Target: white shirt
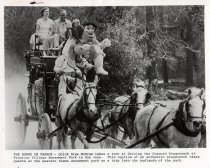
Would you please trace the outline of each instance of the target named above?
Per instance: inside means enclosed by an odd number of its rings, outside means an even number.
[[[54,33],[56,33],[62,36],[63,37],[65,37],[65,32],[66,34],[67,28],[73,27],[72,26],[72,24],[70,20],[66,19],[65,18],[65,22],[61,22],[60,18],[54,21]]]
[[[53,25],[53,20],[52,20],[48,18],[47,20],[42,19],[44,18],[40,18],[38,19],[36,24],[39,25],[39,31],[38,29],[39,33],[39,36],[42,38],[47,38],[45,37],[49,36],[50,29]]]

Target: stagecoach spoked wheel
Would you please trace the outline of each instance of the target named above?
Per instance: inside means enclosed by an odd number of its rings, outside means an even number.
[[[101,148],[112,148],[112,144],[110,143],[109,142],[106,138],[105,140],[101,141],[100,144]],[[105,127],[110,124],[109,120],[110,116],[110,113],[106,113],[103,118],[102,121],[102,122],[104,126]],[[107,131],[109,131],[108,129]]]
[[[25,140],[27,127],[28,125],[28,121],[26,117],[27,115],[27,111],[25,97],[20,93],[19,93],[17,98],[16,107],[16,113],[14,117],[14,121],[16,122],[16,132],[18,137],[17,137],[16,141],[18,145],[22,145],[23,144]]]
[[[48,114],[47,113],[43,113],[45,114],[42,114],[39,120],[38,126],[38,130],[37,135],[39,145],[41,149],[52,149],[52,136],[48,136],[52,131],[52,127],[50,118]]]

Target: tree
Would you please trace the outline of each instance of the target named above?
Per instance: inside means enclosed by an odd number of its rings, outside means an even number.
[[[188,62],[189,65],[186,66],[187,70],[190,66],[191,68],[192,73],[187,74],[186,79],[187,80],[190,80],[191,77],[193,80],[189,82],[187,81],[187,84],[190,85],[194,84],[195,85],[204,87],[205,85],[205,76],[203,72],[205,71],[204,62],[204,53],[201,52],[204,48],[204,32],[203,34],[204,26],[204,10],[203,6],[191,6],[186,9],[187,15],[188,13],[187,22],[187,29],[186,37],[185,42],[189,45],[186,49],[187,56]],[[187,33],[191,33],[192,34],[187,34]],[[199,59],[201,59],[200,63]],[[202,61],[203,59],[203,63],[202,65]]]
[[[162,71],[161,73],[165,82],[176,73],[178,77],[188,72],[186,76],[188,84],[194,83],[197,86],[204,86],[205,76],[204,61],[204,6],[168,6],[128,7],[121,6],[113,7],[106,7],[54,7],[50,8],[50,17],[54,20],[59,17],[59,8],[65,8],[68,12],[67,18],[71,20],[76,18],[80,19],[83,24],[85,20],[95,20],[98,24],[98,29],[96,34],[99,41],[107,37],[111,39],[113,45],[105,51],[107,55],[105,58],[105,67],[110,73],[110,80],[116,90],[119,90],[117,78],[120,78],[122,86],[130,85],[133,77],[136,76],[141,78],[145,77],[146,67],[152,63],[152,57],[158,65],[162,61]],[[36,20],[40,17],[40,11],[42,7],[5,7],[5,60],[7,67],[12,67],[11,60],[19,63],[23,62],[23,51],[29,48],[28,42],[32,33],[34,33]],[[190,64],[185,66],[190,69],[182,71],[182,66],[177,69],[176,61],[178,65],[187,59],[187,64]]]
[[[168,83],[168,67],[166,58],[164,54],[166,53],[163,53],[162,60],[161,59],[162,65],[162,71],[163,79],[164,83]],[[163,27],[165,24],[163,16],[164,11],[164,7],[162,6],[158,7],[159,10],[158,15],[160,25]]]

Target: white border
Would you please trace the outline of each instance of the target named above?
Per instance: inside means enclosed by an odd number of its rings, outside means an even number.
[[[37,0],[36,3],[43,2],[43,4],[39,4],[29,5],[34,0],[6,0],[0,3],[0,11],[3,15],[4,11],[4,6],[135,6],[158,5],[205,5],[205,48],[206,70],[205,69],[206,77],[206,87],[207,95],[206,93],[207,107],[207,140],[210,140],[209,128],[209,116],[208,112],[209,106],[209,83],[210,83],[208,75],[210,74],[208,66],[210,49],[209,46],[210,35],[209,30],[210,22],[209,18],[210,10],[209,1],[205,0],[161,0],[163,1],[157,0],[110,0],[76,0]],[[72,164],[67,166],[66,164],[52,164],[48,165],[32,164],[25,166],[21,164],[19,166],[20,168],[25,167],[49,167],[53,168],[68,167],[114,167],[137,167],[141,168],[146,167],[155,167],[168,168],[179,167],[192,168],[196,167],[209,168],[210,166],[210,162],[209,158],[210,154],[210,150],[208,141],[206,149],[169,149],[176,152],[181,151],[195,151],[203,157],[199,161],[195,160],[193,161],[174,164],[165,163],[161,164],[140,163],[136,164],[132,163],[132,165],[129,163],[110,163],[112,164],[105,163],[104,165],[100,164],[79,164]],[[1,163],[1,167],[9,167],[7,168],[18,167],[12,163],[13,153],[19,151],[13,151],[5,150],[5,125],[4,118],[5,118],[4,111],[5,111],[4,76],[4,29],[0,29],[0,40],[2,40],[0,44],[0,51],[2,52],[0,58],[0,66],[2,67],[0,73],[0,94],[1,92],[0,101],[1,112],[0,121],[0,147],[1,153],[0,157]],[[2,14],[0,17],[0,22],[4,28],[4,19]],[[93,150],[89,148],[88,152],[99,152],[100,149]],[[147,149],[139,149],[142,151],[152,151]],[[154,151],[165,151],[164,149],[152,150]],[[132,151],[136,149],[132,149],[128,151]],[[109,152],[112,150],[105,150]],[[122,152],[122,148],[121,150],[118,152]],[[114,150],[116,152],[119,150]],[[30,152],[34,152],[33,150]]]
[[[137,6],[156,5],[195,5],[195,4],[199,5],[203,5],[208,3],[208,0],[175,0],[177,1],[169,0],[128,0],[130,1],[124,0],[74,0],[76,1],[68,0],[6,0],[2,2],[4,6],[29,6],[30,7],[30,2],[37,2],[37,4],[35,4],[31,5],[32,6],[36,5],[39,6]]]

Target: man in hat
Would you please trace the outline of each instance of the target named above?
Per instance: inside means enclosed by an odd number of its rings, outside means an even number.
[[[97,38],[96,40],[95,32],[97,28],[97,27],[96,23],[92,22],[85,22],[83,26],[84,26],[84,30],[81,41],[85,43],[91,43],[89,44],[98,43]]]

